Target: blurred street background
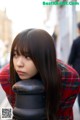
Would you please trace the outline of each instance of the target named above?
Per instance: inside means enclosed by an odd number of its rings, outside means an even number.
[[[80,22],[80,0],[72,0],[73,1],[75,1],[79,3],[79,5],[66,5],[62,6],[56,5],[47,5],[45,6],[41,3],[43,3],[43,0],[11,0],[0,0],[0,69],[8,63],[9,63],[10,55],[10,50],[12,42],[17,33],[23,30],[23,29],[32,28],[39,28],[43,29],[47,31],[52,35],[55,33],[57,37],[56,38],[56,48],[57,58],[60,59],[66,63],[67,63],[69,56],[72,44],[74,39],[78,36],[77,31],[77,23]],[[0,85],[0,108],[3,107],[10,106],[6,98],[6,96],[3,90]],[[80,115],[78,107],[77,98],[76,100],[73,108],[74,116],[74,120],[80,120]],[[67,0],[67,1],[71,1],[71,0]],[[63,1],[65,0],[61,0]],[[49,1],[51,0],[48,0]]]

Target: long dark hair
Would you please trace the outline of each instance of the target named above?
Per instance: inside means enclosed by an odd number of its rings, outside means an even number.
[[[15,71],[13,63],[14,50],[16,46],[17,53],[21,52],[20,53],[25,56],[27,52],[28,52],[36,67],[39,72],[45,88],[46,92],[46,108],[47,120],[57,120],[56,116],[59,103],[60,93],[60,81],[58,72],[57,68],[56,55],[54,44],[52,38],[45,30],[37,29],[28,29],[24,31],[23,31],[17,35],[13,42],[11,50],[10,65],[10,74],[11,82],[12,86],[16,81],[15,79],[17,74]]]

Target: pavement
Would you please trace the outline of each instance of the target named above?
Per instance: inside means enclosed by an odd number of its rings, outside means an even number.
[[[80,114],[78,105],[77,98],[74,104],[73,110],[74,120],[80,120]]]

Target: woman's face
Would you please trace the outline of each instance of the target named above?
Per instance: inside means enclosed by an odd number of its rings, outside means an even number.
[[[16,54],[18,53],[14,52],[13,62],[14,68],[18,75],[20,79],[25,80],[30,78],[37,74],[38,71],[37,70],[33,62],[30,57],[26,56],[28,57],[26,57],[22,55],[18,55]]]

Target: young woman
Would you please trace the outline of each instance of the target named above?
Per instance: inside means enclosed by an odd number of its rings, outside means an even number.
[[[52,37],[45,31],[40,29],[27,29],[27,30],[20,32],[15,38],[13,42],[11,50],[10,65],[10,80],[5,80],[8,82],[5,82],[9,85],[8,88],[10,92],[11,93],[7,96],[11,104],[12,102],[13,108],[14,106],[14,102],[10,100],[13,100],[8,96],[14,96],[13,101],[15,97],[15,96],[12,92],[11,88],[17,81],[22,80],[30,79],[37,76],[37,78],[41,78],[41,79],[43,82],[45,88],[46,94],[46,108],[47,120],[73,120],[73,115],[72,111],[73,105],[80,88],[80,80],[77,73],[74,69],[60,61],[56,59],[56,54],[54,45]],[[0,76],[0,80],[4,81],[1,78],[3,78],[3,72],[5,71],[5,67],[1,72]],[[5,89],[4,85],[2,82],[2,86],[6,93],[7,93]],[[9,73],[7,78],[8,79],[9,77]]]

